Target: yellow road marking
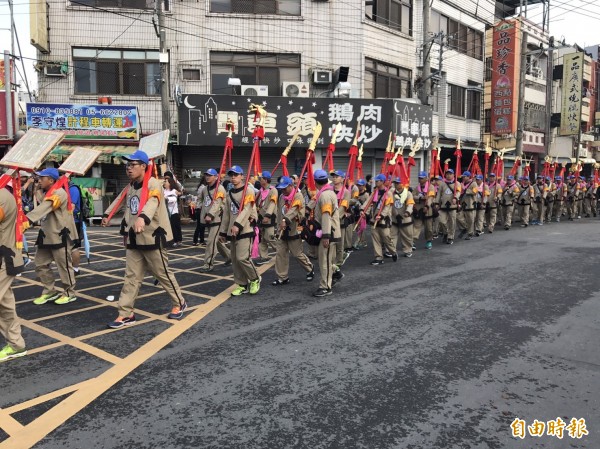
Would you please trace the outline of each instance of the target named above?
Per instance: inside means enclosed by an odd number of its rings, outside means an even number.
[[[8,414],[5,409],[0,409],[0,422],[2,423],[2,427],[5,432],[11,436],[12,436],[23,430],[24,426],[17,421]]]

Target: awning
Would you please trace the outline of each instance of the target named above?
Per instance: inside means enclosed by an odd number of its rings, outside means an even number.
[[[77,148],[84,148],[103,151],[97,160],[98,163],[111,163],[118,164],[122,163],[121,158],[123,156],[131,154],[139,147],[135,146],[114,145],[72,145],[62,144],[55,147],[46,160],[57,162],[60,162],[65,159]]]

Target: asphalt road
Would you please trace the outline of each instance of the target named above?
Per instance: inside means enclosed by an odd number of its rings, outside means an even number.
[[[310,295],[319,284],[306,282],[297,264],[292,262],[291,285],[272,287],[273,269],[264,274],[260,294],[227,301],[37,444],[38,448],[262,448],[269,449],[366,448],[600,448],[600,353],[598,347],[600,332],[600,220],[585,220],[503,231],[447,246],[436,240],[432,251],[422,250],[422,241],[414,257],[372,268],[370,248],[353,253],[344,268],[346,276],[334,289],[334,296],[316,299]],[[514,419],[549,421],[560,417],[568,424],[572,417],[585,419],[589,435],[577,440],[565,434],[562,440],[552,436],[513,438],[510,425]],[[105,369],[75,357],[70,362],[81,372]],[[33,386],[12,381],[2,387],[26,392]],[[104,339],[119,338],[113,332]]]

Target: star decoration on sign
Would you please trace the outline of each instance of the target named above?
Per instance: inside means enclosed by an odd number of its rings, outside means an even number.
[[[281,105],[277,105],[277,110],[280,110],[281,109]]]
[[[232,105],[236,105],[236,102],[234,101],[232,101]]]
[[[247,98],[247,102],[250,103],[251,102],[251,98]]]
[[[324,111],[320,111],[320,114],[323,115],[324,113]]]
[[[264,107],[265,106],[266,108],[267,104],[267,101],[263,101],[262,103]]]
[[[293,105],[293,100],[289,100],[288,104],[291,105]]]
[[[313,102],[312,105],[314,107],[316,107],[317,103],[315,102]]]
[[[303,110],[303,106],[300,106],[299,109],[302,110]]]

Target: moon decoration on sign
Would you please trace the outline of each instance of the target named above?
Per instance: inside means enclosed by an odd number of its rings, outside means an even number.
[[[184,100],[184,104],[188,109],[192,109],[196,108],[196,106],[192,105],[188,102],[188,98],[190,97],[186,96]]]

